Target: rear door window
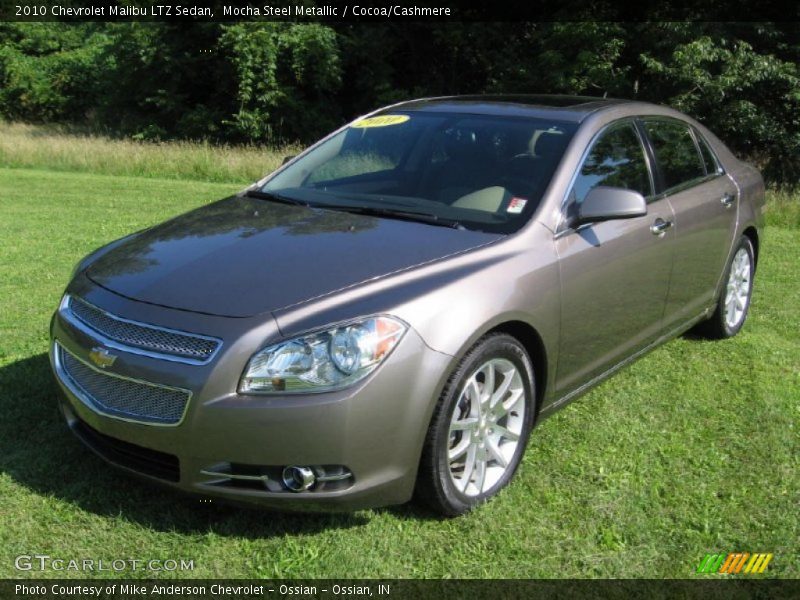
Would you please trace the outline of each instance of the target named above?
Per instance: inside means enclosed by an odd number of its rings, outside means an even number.
[[[689,186],[694,181],[706,178],[706,167],[688,125],[677,121],[665,120],[644,120],[644,127],[651,141],[660,170],[663,181],[664,191],[669,191],[681,187]]]

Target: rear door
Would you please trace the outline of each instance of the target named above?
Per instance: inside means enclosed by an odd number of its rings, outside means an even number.
[[[592,144],[571,188],[566,207],[566,226],[557,234],[556,245],[560,266],[562,307],[560,345],[556,388],[561,395],[571,392],[644,346],[660,333],[671,268],[674,233],[671,227],[673,216],[669,201],[655,196],[652,179],[640,134],[633,120],[624,120],[612,124],[600,133]],[[575,228],[569,226],[570,215],[574,215],[589,190],[598,185],[625,188],[640,192],[648,201],[648,215],[636,218],[599,222]],[[651,225],[664,225],[664,232],[651,231]]]
[[[676,327],[697,316],[711,304],[716,287],[722,275],[735,231],[738,206],[738,190],[731,180],[724,174],[718,161],[706,143],[689,124],[675,119],[659,118],[643,118],[642,123],[653,152],[657,166],[657,184],[661,197],[669,200],[675,215],[675,251],[670,288],[665,311],[665,328]]]

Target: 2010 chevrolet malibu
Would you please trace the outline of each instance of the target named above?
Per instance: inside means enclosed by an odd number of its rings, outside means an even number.
[[[446,515],[458,515],[496,494],[515,474],[533,426],[650,349],[692,328],[717,339],[736,335],[748,314],[763,218],[764,186],[758,171],[737,159],[706,127],[676,111],[646,103],[579,97],[441,97],[402,103],[374,112],[337,130],[246,190],[100,248],[78,264],[52,322],[51,364],[65,395],[60,404],[71,430],[103,459],[132,472],[192,493],[259,505],[292,509],[350,509],[406,502],[415,494]]]

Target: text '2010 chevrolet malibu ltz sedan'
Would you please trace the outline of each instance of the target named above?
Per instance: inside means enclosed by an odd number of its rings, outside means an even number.
[[[369,114],[336,131],[243,192],[101,247],[78,264],[51,324],[51,362],[64,395],[60,406],[72,431],[102,458],[131,472],[189,492],[242,503],[297,510],[348,509],[403,503],[415,495],[443,514],[457,516],[496,494],[515,474],[533,426],[647,351],[693,327],[715,339],[735,336],[747,318],[763,222],[764,186],[759,172],[739,160],[705,127],[675,110],[639,102],[563,96],[439,97],[402,103]]]

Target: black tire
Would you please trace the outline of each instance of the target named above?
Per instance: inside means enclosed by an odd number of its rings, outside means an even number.
[[[755,254],[751,240],[746,236],[742,236],[734,250],[725,272],[722,288],[720,292],[715,311],[709,318],[696,326],[694,330],[698,335],[710,339],[724,339],[732,337],[740,331],[746,320],[752,296],[753,284],[755,269]],[[726,302],[728,287],[735,258],[741,249],[745,251],[749,260],[749,279],[747,296],[741,316],[735,324],[730,324],[726,318]]]
[[[452,517],[463,514],[497,494],[514,476],[525,450],[534,419],[535,403],[535,378],[531,361],[524,348],[513,336],[496,332],[482,338],[467,352],[450,377],[436,406],[429,428],[423,450],[414,496],[442,515]],[[504,360],[513,364],[520,376],[524,393],[524,413],[521,420],[516,412],[508,413],[518,419],[517,426],[521,428],[513,456],[506,462],[505,471],[493,485],[481,493],[468,495],[458,489],[451,475],[448,453],[451,442],[450,423],[460,399],[463,405],[462,393],[471,376],[481,367],[494,359]],[[495,390],[499,388],[500,382],[496,382]],[[499,463],[495,462],[492,468],[496,469]],[[508,422],[497,421],[504,424],[508,427]],[[461,481],[469,481],[468,476]]]

